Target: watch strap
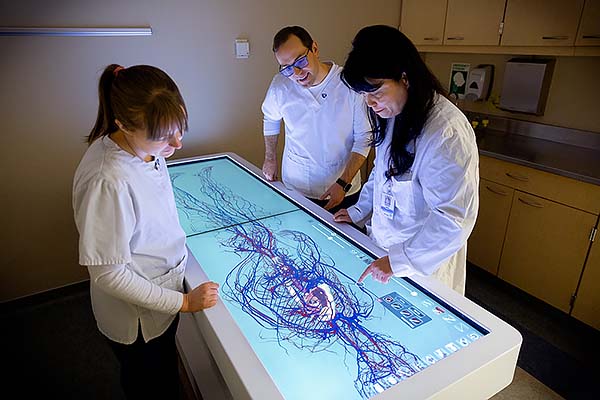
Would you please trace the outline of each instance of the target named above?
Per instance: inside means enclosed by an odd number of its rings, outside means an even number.
[[[352,184],[346,182],[340,178],[339,177],[336,181],[337,184],[341,186],[344,192],[348,192],[351,189],[352,185]]]

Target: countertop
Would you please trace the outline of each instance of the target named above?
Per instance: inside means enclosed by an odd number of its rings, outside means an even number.
[[[477,143],[481,155],[487,156],[553,173],[585,182],[600,185],[600,150],[551,141],[538,138],[500,131],[487,128],[488,129],[476,130]]]

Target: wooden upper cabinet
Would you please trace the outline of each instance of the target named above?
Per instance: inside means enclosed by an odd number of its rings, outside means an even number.
[[[447,0],[404,0],[402,3],[402,8],[400,30],[416,45],[441,45],[443,42],[444,28],[447,4]]]
[[[505,0],[488,0],[484,1],[476,0],[448,0],[445,31],[444,38],[444,45],[498,45],[500,40],[500,28],[503,18],[505,4]]]
[[[584,0],[507,0],[504,22],[504,28],[500,45],[507,46],[574,46],[578,24],[582,13]]]
[[[600,45],[600,0],[585,0],[585,3],[582,16],[579,27],[575,45],[582,46],[596,46]]]

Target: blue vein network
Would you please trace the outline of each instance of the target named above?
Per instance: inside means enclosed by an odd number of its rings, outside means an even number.
[[[409,377],[425,367],[422,361],[400,343],[387,336],[367,329],[362,322],[370,319],[376,298],[338,268],[332,258],[322,252],[314,240],[301,231],[286,229],[275,232],[263,224],[257,215],[264,210],[235,193],[228,187],[216,182],[212,177],[212,167],[206,167],[195,173],[201,192],[207,200],[200,200],[178,186],[177,179],[181,174],[171,174],[177,206],[191,221],[200,221],[216,228],[222,227],[227,234],[220,245],[241,256],[242,260],[229,272],[222,286],[222,297],[238,306],[264,328],[274,332],[278,344],[284,349],[288,344],[309,352],[333,351],[335,346],[341,346],[346,355],[355,356],[358,372],[353,385],[362,398],[367,399]],[[356,294],[357,289],[361,291],[363,300]]]

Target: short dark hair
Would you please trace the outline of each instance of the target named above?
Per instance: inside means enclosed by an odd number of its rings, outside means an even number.
[[[409,84],[407,101],[399,118],[395,118],[391,147],[389,165],[390,175],[400,175],[409,170],[415,157],[405,147],[420,135],[434,102],[435,94],[445,95],[445,91],[438,80],[427,67],[414,45],[404,34],[394,27],[382,25],[376,25],[362,28],[354,38],[351,50],[347,57],[342,73],[342,79],[349,87],[358,92],[371,92],[379,87],[371,84],[365,79],[391,79],[399,82],[405,73]],[[382,143],[385,136],[387,120],[376,115],[373,111],[369,109],[369,115],[374,127],[373,145],[376,146]]]
[[[289,26],[283,28],[274,36],[273,43],[273,52],[277,52],[280,46],[288,40],[291,35],[298,37],[302,43],[306,48],[311,49],[313,44],[313,40],[310,34],[303,28],[299,26]]]

